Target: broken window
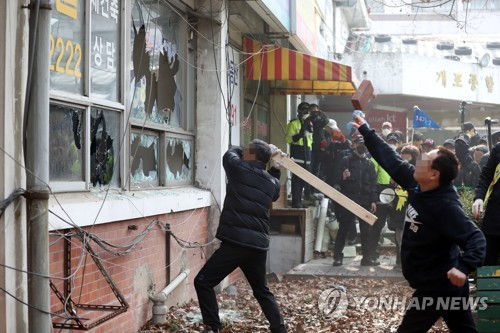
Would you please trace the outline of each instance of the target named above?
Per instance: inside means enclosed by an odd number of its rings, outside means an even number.
[[[50,107],[49,154],[50,163],[49,164],[49,177],[50,181],[82,182],[85,180],[84,165],[85,140],[82,136],[85,132],[85,113],[84,109],[66,106],[52,104]]]
[[[158,151],[159,135],[155,133],[133,130],[131,134],[131,150],[130,148],[131,163],[130,167],[131,173],[131,186],[135,188],[143,188],[159,186],[158,159]]]
[[[179,42],[179,27],[181,19],[178,14],[171,10],[170,6],[160,2],[154,1],[154,7],[149,0],[140,2],[136,1],[133,6],[131,40],[133,70],[131,74],[131,116],[135,119],[175,127],[181,127],[181,105],[182,99],[179,87],[182,87],[182,72],[180,68],[180,60],[186,58]]]
[[[104,185],[112,188],[116,188],[120,187],[120,165],[119,161],[120,151],[120,114],[117,112],[93,107],[91,114],[90,147],[90,172],[91,182],[93,187]]]
[[[166,137],[166,179],[168,184],[179,181],[187,181],[191,182],[193,179],[193,142],[192,138],[186,139],[187,138],[170,137]]]

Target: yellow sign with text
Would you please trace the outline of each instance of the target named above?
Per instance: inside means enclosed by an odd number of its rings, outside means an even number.
[[[56,0],[56,10],[61,13],[74,19],[77,19],[78,11],[77,12],[78,4],[78,0]]]

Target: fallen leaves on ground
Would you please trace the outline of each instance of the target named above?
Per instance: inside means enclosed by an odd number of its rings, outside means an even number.
[[[342,279],[330,277],[318,277],[310,279],[286,280],[279,282],[269,282],[269,288],[274,294],[279,305],[289,333],[296,333],[347,332],[351,333],[372,332],[395,332],[403,316],[404,308],[396,303],[410,298],[413,291],[405,282],[399,282],[377,279]],[[269,332],[268,323],[257,302],[254,297],[250,287],[246,281],[239,281],[236,286],[237,293],[224,291],[217,296],[221,314],[226,314],[221,316],[224,326],[223,333],[250,333]],[[156,333],[165,332],[201,332],[203,328],[197,302],[193,301],[181,306],[170,308],[167,317],[167,323],[160,326],[145,325],[142,330]],[[320,295],[330,295],[331,291],[344,292],[347,298],[347,305],[345,309],[338,307],[338,312],[332,313],[340,303],[338,299],[330,299],[328,304],[321,300],[319,305]],[[443,333],[448,331],[443,323],[438,321],[429,332],[436,333]]]

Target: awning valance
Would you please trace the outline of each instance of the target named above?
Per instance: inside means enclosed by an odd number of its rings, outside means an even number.
[[[308,95],[314,94],[327,95],[352,95],[356,89],[352,79],[352,74],[351,67],[278,46],[274,45],[263,45],[254,40],[244,37],[244,51],[247,55],[245,67],[245,75],[247,80],[265,80],[270,81],[272,93],[277,94],[297,95],[301,94]]]

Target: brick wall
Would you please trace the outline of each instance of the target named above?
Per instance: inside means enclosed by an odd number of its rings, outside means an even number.
[[[137,332],[151,317],[152,304],[148,297],[159,292],[184,269],[190,269],[189,277],[168,297],[167,306],[181,304],[197,298],[192,281],[207,259],[207,248],[184,248],[157,225],[152,225],[150,232],[144,232],[155,218],[170,225],[172,232],[179,238],[187,242],[207,244],[208,232],[208,208],[153,217],[109,223],[83,228],[88,232],[113,245],[125,246],[133,243],[143,233],[147,233],[130,252],[120,256],[107,252],[92,240],[87,240],[129,305],[127,312],[121,314],[93,328],[88,332],[111,333]],[[78,304],[106,305],[119,306],[117,298],[98,269],[89,253],[83,250],[83,243],[77,236],[65,237],[71,241],[71,271],[67,274],[72,274],[71,287],[71,300]],[[60,234],[50,236],[50,268],[51,280],[65,298],[63,281],[59,278],[64,278],[64,230],[59,230]],[[110,311],[88,311],[78,308],[77,315],[89,319],[83,322],[87,325],[113,312]],[[52,291],[51,294],[51,312],[58,312],[65,307]],[[238,269],[228,279],[228,283],[234,283],[243,276]],[[120,252],[126,249],[107,247],[113,251]],[[136,226],[138,230],[131,230],[128,226]],[[53,319],[58,322],[64,322],[64,319]],[[75,230],[66,230],[67,233]]]

